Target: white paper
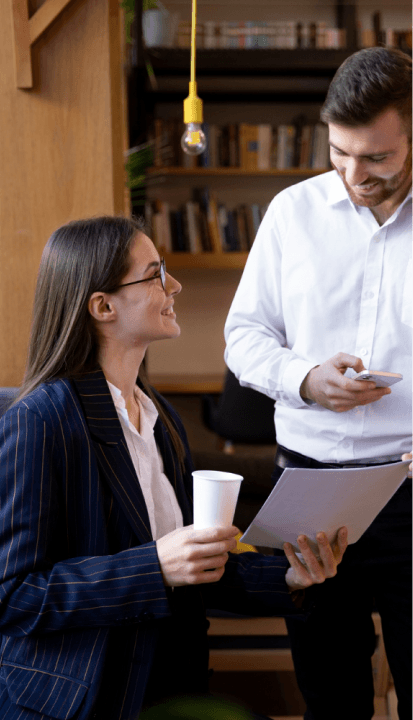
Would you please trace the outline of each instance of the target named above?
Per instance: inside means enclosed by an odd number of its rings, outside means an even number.
[[[325,532],[330,542],[334,541],[339,528],[345,525],[348,529],[348,543],[355,543],[361,536],[397,490],[407,476],[407,467],[410,461],[405,461],[383,465],[369,466],[362,468],[318,469],[286,468],[270,495],[241,539],[245,543],[282,549],[284,542],[290,542],[298,552],[297,537],[303,533],[308,537],[313,550],[318,550],[316,534],[321,531]]]

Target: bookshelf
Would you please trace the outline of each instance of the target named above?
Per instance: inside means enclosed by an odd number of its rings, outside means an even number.
[[[341,63],[357,49],[356,6],[341,0],[333,0],[330,8],[322,8],[322,12],[329,12],[333,21],[346,30],[347,49],[317,48],[267,48],[253,49],[223,48],[207,49],[198,47],[196,61],[198,92],[204,103],[204,120],[212,124],[265,123],[275,126],[292,122],[295,115],[308,114],[310,124],[318,122],[318,113],[331,80]],[[167,267],[183,286],[183,293],[176,298],[177,315],[183,334],[165,350],[160,342],[150,347],[148,357],[149,380],[163,393],[220,392],[225,374],[223,327],[229,307],[248,256],[248,252],[214,250],[207,252],[163,252]],[[178,159],[170,165],[149,168],[147,172],[147,196],[175,210],[193,199],[193,190],[207,186],[228,209],[254,202],[264,206],[280,191],[289,185],[327,171],[313,167],[259,170],[247,170],[242,167],[177,167]],[[147,139],[155,118],[168,119],[182,116],[182,100],[187,96],[190,61],[190,49],[171,47],[142,48],[138,43],[136,65],[129,80],[130,146],[138,145]],[[235,2],[228,5],[213,1],[207,8],[199,7],[207,19],[227,20],[226,12],[232,20]],[[279,12],[272,2],[264,0],[263,8],[239,7],[239,20],[247,20],[247,13],[263,20],[266,13]],[[186,12],[180,0],[163,0],[170,11]],[[303,21],[308,23],[310,13],[318,13],[321,6],[305,7]],[[146,69],[149,63],[155,76],[151,81]],[[136,33],[140,37],[140,17]]]
[[[204,119],[212,123],[271,122],[268,115],[261,121],[257,106],[276,109],[273,125],[288,123],[291,116],[289,106],[299,103],[304,110],[314,108],[309,122],[315,122],[329,84],[337,68],[353,50],[303,50],[271,49],[267,50],[201,49],[197,51],[197,72],[198,92],[204,103]],[[206,252],[163,252],[167,268],[183,285],[183,293],[176,299],[177,315],[182,331],[166,358],[160,344],[149,349],[147,369],[150,381],[161,393],[219,393],[225,378],[223,324],[249,252],[216,251]],[[191,199],[194,188],[206,186],[229,208],[249,201],[266,205],[275,194],[288,185],[322,173],[326,169],[289,167],[285,169],[248,170],[241,167],[179,167],[171,165],[152,167],[147,170],[147,196],[151,199],[160,199],[172,209]],[[142,115],[141,135],[132,140],[137,145],[148,136],[154,118],[169,118],[175,105],[178,117],[187,91],[190,56],[189,50],[173,48],[147,48],[142,62],[139,87],[134,96],[141,99]],[[151,83],[142,65],[150,61],[156,80]],[[181,361],[174,349],[182,346]]]
[[[247,252],[236,252],[208,252],[198,253],[182,252],[164,253],[165,262],[168,270],[185,269],[183,270],[194,269],[217,270],[243,269],[248,256]]]

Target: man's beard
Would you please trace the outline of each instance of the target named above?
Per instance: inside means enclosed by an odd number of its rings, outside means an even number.
[[[400,172],[388,179],[385,179],[372,176],[362,183],[361,187],[377,183],[375,190],[369,195],[363,196],[362,192],[359,194],[349,186],[345,179],[345,173],[340,171],[332,162],[331,164],[340,176],[350,197],[354,204],[371,208],[380,205],[394,195],[405,183],[407,179],[411,176],[412,168],[412,150],[410,146],[406,159]]]

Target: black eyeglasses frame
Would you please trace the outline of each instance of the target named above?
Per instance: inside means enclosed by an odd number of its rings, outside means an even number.
[[[165,292],[166,288],[165,284],[166,276],[166,267],[164,258],[162,257],[160,260],[160,267],[159,272],[152,276],[141,280],[125,283],[117,286],[117,290],[119,288],[141,283],[149,281],[155,279],[160,278],[162,287]]]

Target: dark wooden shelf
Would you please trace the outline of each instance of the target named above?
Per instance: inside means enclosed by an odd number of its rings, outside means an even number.
[[[199,253],[181,252],[164,253],[165,262],[169,270],[184,269],[199,270],[243,270],[249,253],[245,251],[223,252],[203,252]]]
[[[274,168],[266,170],[248,170],[244,168],[236,167],[201,167],[189,168],[166,166],[168,167],[148,167],[147,174],[149,178],[172,176],[176,177],[183,176],[191,176],[244,177],[285,177],[304,177],[316,175],[328,172],[331,168],[326,169],[314,168],[296,168],[278,169]]]
[[[232,49],[225,49],[197,50],[196,61],[197,75],[204,73],[231,73],[239,75],[300,73],[329,75],[333,73],[346,58],[354,52],[354,48],[345,50],[329,49],[250,49],[246,50]],[[164,48],[147,48],[147,55],[156,73],[173,74],[189,73],[190,61],[190,49]]]

